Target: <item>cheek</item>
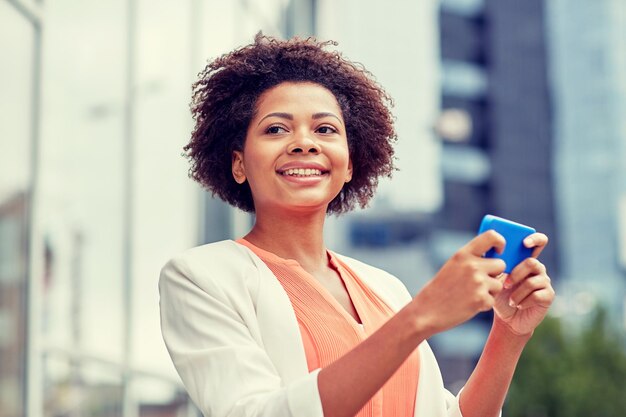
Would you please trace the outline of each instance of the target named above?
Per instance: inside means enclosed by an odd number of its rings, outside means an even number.
[[[247,175],[262,176],[269,175],[273,170],[274,165],[272,159],[268,154],[270,153],[257,150],[250,150],[246,155],[244,161]]]
[[[342,167],[344,167],[348,170],[351,166],[351,162],[350,153],[347,144],[343,146],[342,145],[341,149],[338,149],[336,155],[337,161],[340,161]]]
[[[274,160],[270,157],[270,153],[262,149],[256,149],[251,147],[245,150],[244,163],[246,176],[252,190],[263,188],[265,184],[271,181],[272,177],[275,173],[274,168]]]

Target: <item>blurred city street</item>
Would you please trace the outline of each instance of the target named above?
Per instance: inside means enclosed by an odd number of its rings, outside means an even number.
[[[370,207],[327,220],[327,247],[396,274],[414,295],[455,251],[476,235],[482,216],[492,214],[529,225],[548,235],[551,242],[541,256],[558,294],[547,321],[539,328],[521,362],[503,413],[505,417],[626,416],[626,361],[626,0],[186,0],[110,0],[105,2],[70,0],[0,0],[0,417],[199,417],[171,363],[160,333],[158,281],[160,268],[176,253],[196,245],[244,236],[254,219],[214,198],[188,177],[189,164],[182,153],[193,126],[189,108],[192,84],[209,60],[252,41],[257,32],[281,38],[313,36],[337,41],[336,49],[368,69],[393,98],[398,138],[396,152],[398,171],[381,185]],[[470,321],[431,340],[447,386],[454,394],[463,386],[478,358],[491,325],[492,313],[481,313]]]

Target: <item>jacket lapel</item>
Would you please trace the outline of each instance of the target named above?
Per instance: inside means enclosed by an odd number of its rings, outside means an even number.
[[[266,352],[276,367],[278,373],[286,384],[308,374],[308,368],[304,349],[296,316],[288,296],[276,277],[260,258],[250,250],[242,245],[233,242],[233,244],[245,249],[258,271],[258,285],[256,289],[256,299],[254,300],[260,333]]]

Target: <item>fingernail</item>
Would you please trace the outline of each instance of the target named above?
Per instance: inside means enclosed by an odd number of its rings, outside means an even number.
[[[509,306],[514,308],[518,307],[512,299],[510,299],[509,302]]]
[[[506,289],[507,289],[511,288],[512,284],[513,284],[511,279],[508,276],[503,283],[503,288]]]
[[[534,240],[532,238],[528,237],[529,238],[524,239],[524,243],[528,248],[528,246],[532,246],[534,244]]]

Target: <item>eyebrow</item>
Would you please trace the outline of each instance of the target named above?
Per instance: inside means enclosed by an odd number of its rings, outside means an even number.
[[[294,119],[293,115],[289,113],[279,112],[272,112],[274,113],[270,113],[263,117],[259,122],[257,126],[260,125],[261,122],[267,118],[272,117],[276,117],[292,120]]]
[[[259,122],[257,126],[261,124],[261,122],[267,118],[272,117],[285,118],[283,119],[293,120],[294,118],[293,114],[282,112],[274,112],[268,114],[262,118]],[[312,114],[312,119],[318,119],[326,117],[332,117],[336,119],[343,125],[343,123],[339,117],[332,113],[328,112],[320,112]]]
[[[332,113],[328,112],[320,112],[312,115],[313,120],[314,119],[318,119],[326,117],[332,117],[336,119],[343,125],[343,123],[339,117]]]

